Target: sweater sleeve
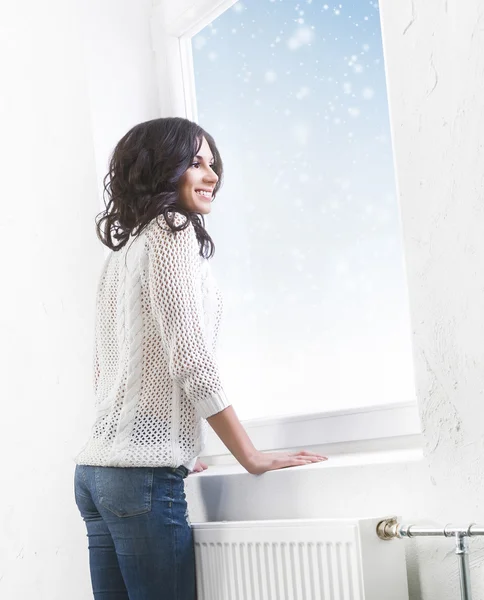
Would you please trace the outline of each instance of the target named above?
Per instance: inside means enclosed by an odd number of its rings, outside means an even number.
[[[206,335],[202,293],[202,281],[201,260],[197,238],[192,224],[182,231],[172,232],[163,221],[164,228],[156,225],[147,229],[148,249],[148,273],[150,297],[154,317],[160,328],[160,332],[167,358],[170,376],[179,384],[201,417],[207,418],[221,411],[230,405],[222,388],[218,367]],[[174,223],[181,224],[184,218],[177,215]]]

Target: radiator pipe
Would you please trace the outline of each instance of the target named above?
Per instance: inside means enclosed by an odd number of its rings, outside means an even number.
[[[454,527],[447,525],[442,528],[420,527],[415,525],[405,526],[398,523],[396,517],[389,517],[379,522],[376,531],[379,538],[386,541],[391,540],[396,538],[430,536],[453,537],[455,541],[455,554],[457,555],[459,563],[461,595],[462,600],[472,600],[470,580],[469,563],[468,553],[469,554],[468,538],[474,536],[479,536],[484,535],[484,527],[479,526],[472,524],[467,527]]]

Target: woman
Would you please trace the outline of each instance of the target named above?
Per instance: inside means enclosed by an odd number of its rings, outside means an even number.
[[[206,467],[197,460],[204,447],[204,425],[206,420],[248,473],[259,474],[271,470],[311,463],[325,458],[310,452],[284,453],[261,453],[253,446],[224,393],[214,355],[221,312],[221,300],[207,262],[214,252],[214,245],[204,226],[203,215],[208,214],[222,181],[222,160],[212,137],[196,124],[177,117],[149,121],[135,126],[116,145],[104,183],[109,201],[104,212],[97,217],[97,229],[100,240],[112,250],[104,265],[97,290],[94,374],[96,417],[89,441],[76,459],[75,491],[77,505],[85,522],[89,540],[91,579],[95,600],[194,600],[196,596],[194,550],[184,491],[184,478],[192,471],[199,471]]]

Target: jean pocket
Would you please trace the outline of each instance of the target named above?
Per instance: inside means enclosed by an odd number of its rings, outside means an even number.
[[[153,480],[153,469],[144,467],[129,467],[125,468],[111,467],[96,467],[95,475],[96,489],[99,504],[114,514],[119,517],[129,517],[143,514],[151,511]]]

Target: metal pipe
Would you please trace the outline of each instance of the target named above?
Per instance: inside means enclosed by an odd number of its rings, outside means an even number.
[[[454,527],[447,525],[443,528],[420,527],[415,525],[405,526],[398,523],[396,517],[389,517],[379,522],[377,526],[377,534],[381,539],[386,540],[405,537],[432,536],[453,537],[460,534],[470,537],[484,535],[484,528],[471,523],[468,527]]]
[[[472,600],[469,564],[469,547],[468,538],[474,536],[480,536],[484,535],[484,527],[479,526],[472,524],[467,527],[454,527],[447,525],[443,528],[418,527],[414,525],[404,526],[398,523],[396,517],[390,517],[379,522],[376,531],[379,538],[386,541],[398,538],[428,536],[454,537],[456,546],[455,553],[458,558],[460,574],[460,580],[461,596],[462,600]]]
[[[456,535],[456,552],[459,562],[460,578],[461,596],[462,600],[471,600],[472,598],[469,567],[468,552],[468,541],[466,535]]]

